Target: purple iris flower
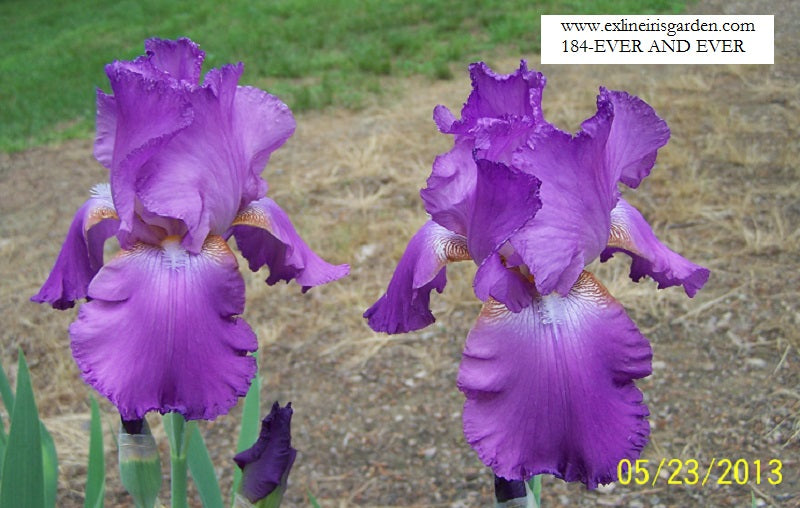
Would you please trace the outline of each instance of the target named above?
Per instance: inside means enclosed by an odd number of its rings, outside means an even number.
[[[644,101],[625,92],[600,89],[596,114],[585,121],[575,136],[561,131],[544,121],[541,105],[545,76],[527,69],[525,61],[514,74],[497,75],[481,62],[470,67],[473,89],[457,120],[443,105],[436,108],[433,117],[441,132],[454,135],[454,148],[438,157],[421,196],[431,218],[411,240],[383,296],[364,314],[373,330],[396,334],[419,329],[435,321],[429,307],[430,291],[445,289],[447,262],[472,259],[478,265],[472,287],[484,305],[466,341],[457,383],[466,398],[462,422],[467,440],[496,475],[514,482],[545,472],[592,488],[615,480],[619,460],[638,457],[649,437],[648,410],[633,381],[651,374],[651,347],[621,306],[585,267],[599,257],[603,262],[619,251],[631,256],[631,279],[651,276],[661,288],[681,284],[690,298],[705,284],[710,272],[664,247],[640,213],[620,196],[619,182],[635,189],[653,168],[657,151],[669,138],[669,128]]]
[[[256,335],[242,318],[246,293],[236,257],[226,242],[232,236],[254,272],[265,265],[271,270],[267,283],[295,279],[305,290],[347,275],[348,265],[331,266],[312,251],[295,230],[285,212],[266,196],[267,183],[259,176],[269,158],[292,134],[296,125],[288,107],[277,98],[259,89],[237,85],[243,70],[241,63],[210,70],[199,84],[204,53],[189,38],[172,41],[152,39],[145,42],[146,54],[132,61],[117,61],[105,66],[113,94],[97,93],[97,132],[94,155],[110,171],[110,184],[96,185],[89,200],[78,210],[50,275],[33,300],[60,309],[72,307],[77,299],[87,298],[70,330],[72,351],[85,380],[115,404],[124,420],[138,420],[151,410],[180,413],[187,419],[212,419],[227,412],[247,390],[256,370],[256,361],[249,353],[257,349]],[[103,243],[115,234],[122,250],[104,265]]]
[[[282,409],[276,401],[273,405],[271,411],[263,420],[259,437],[252,447],[237,454],[234,460],[243,473],[241,487],[241,494],[253,504],[271,494],[277,488],[285,490],[289,473],[296,457],[296,450],[291,447],[291,438],[290,427],[293,411],[290,403]]]

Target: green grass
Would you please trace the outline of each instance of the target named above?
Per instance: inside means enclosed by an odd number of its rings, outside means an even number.
[[[466,64],[499,47],[528,54],[538,50],[540,13],[628,14],[681,12],[686,0],[595,1],[587,0],[329,0],[323,2],[308,0],[256,0],[129,1],[4,0],[0,5],[0,16],[4,26],[0,46],[0,150],[17,150],[47,142],[88,135],[94,124],[94,88],[108,88],[102,67],[114,59],[129,59],[143,53],[143,39],[155,36],[166,38],[189,36],[207,52],[206,69],[229,62],[246,62],[242,83],[258,85],[280,96],[295,112],[335,105],[358,108],[367,96],[381,93],[381,77],[417,74],[436,79],[452,78],[451,63]]]

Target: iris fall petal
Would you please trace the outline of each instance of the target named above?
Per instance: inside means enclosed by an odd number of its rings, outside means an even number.
[[[133,250],[122,252],[103,267],[89,286],[90,301],[82,306],[77,319],[70,327],[73,354],[85,380],[117,406],[123,420],[141,419],[147,411],[178,412],[188,419],[212,419],[227,412],[247,390],[256,371],[256,359],[246,354],[257,349],[257,338],[245,321],[237,316],[244,311],[244,285],[235,257],[221,237],[210,236],[199,254],[188,253],[175,238],[167,239],[161,247],[138,243]]]
[[[637,209],[621,198],[611,214],[611,231],[607,248],[601,253],[601,261],[606,261],[617,252],[624,252],[632,258],[630,275],[631,279],[638,282],[643,276],[649,276],[658,282],[659,289],[682,284],[687,295],[692,298],[704,285],[710,274],[709,270],[691,262],[671,250],[659,241],[645,219]]]
[[[93,191],[93,196],[76,212],[61,250],[47,279],[39,291],[31,300],[38,303],[50,303],[55,309],[64,309],[73,307],[76,300],[86,297],[89,283],[103,264],[103,248],[106,240],[116,233],[119,223],[107,185],[97,185]]]
[[[429,308],[430,294],[434,289],[441,293],[446,285],[446,276],[445,265],[449,262],[466,260],[470,259],[465,238],[444,228],[432,221],[428,221],[411,239],[399,262],[385,294],[363,314],[372,330],[393,334],[409,332],[423,328],[436,321]]]
[[[465,436],[483,461],[498,475],[510,480],[526,480],[535,474],[550,473],[567,481],[581,481],[590,488],[616,480],[618,462],[623,458],[636,459],[646,443],[649,432],[648,411],[633,380],[651,374],[651,348],[619,303],[588,272],[584,272],[566,297],[556,294],[540,297],[519,313],[513,313],[493,299],[485,303],[476,324],[468,336],[458,377],[458,385],[467,397],[463,415]]]
[[[302,286],[304,292],[310,288],[341,278],[349,273],[349,265],[333,265],[320,258],[305,242],[296,231],[288,216],[272,199],[266,197],[252,203],[239,214],[233,224],[233,235],[242,254],[248,261],[251,270],[256,271],[265,265],[269,268],[270,274],[266,281],[270,286],[281,280],[288,282],[293,279]]]

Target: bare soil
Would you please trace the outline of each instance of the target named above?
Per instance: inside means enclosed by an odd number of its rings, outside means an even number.
[[[653,375],[639,383],[651,411],[652,435],[644,459],[696,459],[703,468],[713,459],[748,460],[752,469],[745,485],[719,485],[723,471],[715,468],[706,486],[669,485],[667,475],[648,487],[613,485],[591,492],[546,476],[543,491],[544,506],[749,506],[752,494],[759,506],[800,506],[800,169],[800,57],[800,2],[706,2],[693,7],[694,12],[713,14],[775,14],[776,54],[774,66],[539,66],[537,55],[528,55],[529,63],[549,77],[544,100],[547,120],[572,131],[593,111],[598,85],[627,90],[649,102],[671,127],[672,137],[651,176],[628,198],[641,209],[663,241],[686,257],[713,270],[709,283],[692,301],[678,288],[659,291],[651,280],[632,284],[622,258],[595,268],[598,275],[651,340],[654,350]],[[450,140],[437,132],[431,118],[432,107],[441,102],[457,112],[470,89],[465,65],[452,81],[390,80],[383,102],[360,112],[332,110],[298,116],[298,132],[272,159],[265,172],[273,199],[286,209],[309,244],[327,260],[352,264],[349,278],[302,295],[296,285],[265,286],[266,273],[246,273],[248,301],[244,316],[259,335],[264,403],[293,401],[293,444],[299,451],[286,500],[287,506],[308,506],[306,491],[314,492],[323,507],[368,506],[492,506],[492,475],[463,440],[460,418],[463,398],[454,385],[463,342],[480,308],[470,286],[474,267],[463,263],[449,269],[446,292],[432,299],[437,322],[421,332],[397,336],[374,334],[359,316],[382,293],[410,236],[426,220],[419,196],[435,155],[449,149]],[[107,180],[106,170],[91,158],[91,139],[0,156],[0,357],[13,380],[17,347],[23,348],[30,364],[40,410],[55,437],[60,461],[59,506],[82,506],[88,444],[89,394],[70,356],[67,328],[76,311],[59,312],[29,302],[51,267],[75,210],[87,197],[92,184]],[[224,484],[230,483],[238,409],[202,426]],[[107,506],[131,505],[118,480],[113,439],[107,436]],[[782,460],[782,480],[778,486],[754,478],[753,461]],[[508,54],[490,61],[497,71],[509,72],[518,65]],[[115,408],[101,401],[107,428],[117,428]],[[158,416],[149,417],[155,433],[166,447]],[[162,499],[169,499],[165,480]]]

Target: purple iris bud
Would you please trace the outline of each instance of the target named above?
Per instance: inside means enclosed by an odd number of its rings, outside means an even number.
[[[331,265],[318,256],[298,234],[285,212],[266,195],[268,186],[261,174],[271,154],[293,134],[296,125],[290,109],[278,98],[256,88],[237,85],[244,65],[225,65],[200,76],[205,53],[190,39],[173,40],[150,39],[145,42],[146,53],[132,61],[115,61],[105,67],[112,93],[97,92],[97,134],[93,154],[109,171],[110,184],[96,185],[89,200],[78,210],[50,276],[32,300],[61,309],[72,307],[77,299],[87,298],[70,330],[72,352],[85,380],[115,404],[124,420],[138,421],[149,411],[178,412],[188,419],[212,419],[227,412],[247,390],[256,370],[256,335],[241,317],[245,304],[244,283],[237,259],[226,240],[232,235],[253,272],[266,265],[270,272],[267,283],[296,280],[304,291],[347,275],[348,265]],[[115,235],[122,250],[112,259],[103,260],[104,243]]]
[[[653,168],[658,150],[669,140],[670,129],[646,102],[625,92],[600,89],[596,113],[585,121],[576,135],[564,132],[545,121],[540,102],[546,80],[522,61],[517,71],[499,76],[481,62],[470,66],[473,89],[458,118],[441,105],[433,111],[439,131],[453,136],[453,149],[437,157],[421,195],[430,219],[410,242],[384,295],[364,314],[375,331],[398,333],[419,329],[435,321],[429,307],[431,290],[444,291],[446,263],[471,259],[478,265],[473,282],[474,294],[485,303],[466,341],[456,385],[467,396],[462,417],[465,437],[485,464],[511,484],[545,473],[592,487],[615,480],[619,460],[637,458],[649,438],[648,409],[634,381],[651,374],[652,348],[622,307],[585,267],[597,258],[604,262],[618,252],[631,256],[631,279],[653,278],[660,288],[680,285],[691,298],[706,282],[710,271],[681,257],[660,242],[640,212],[621,198],[620,185],[636,188]]]
[[[243,473],[241,487],[241,493],[250,503],[255,503],[271,494],[277,488],[281,488],[281,495],[286,486],[289,473],[296,457],[296,450],[291,447],[291,435],[290,428],[293,411],[290,402],[282,409],[277,401],[273,405],[271,411],[263,420],[259,437],[252,447],[237,454],[234,460]]]

